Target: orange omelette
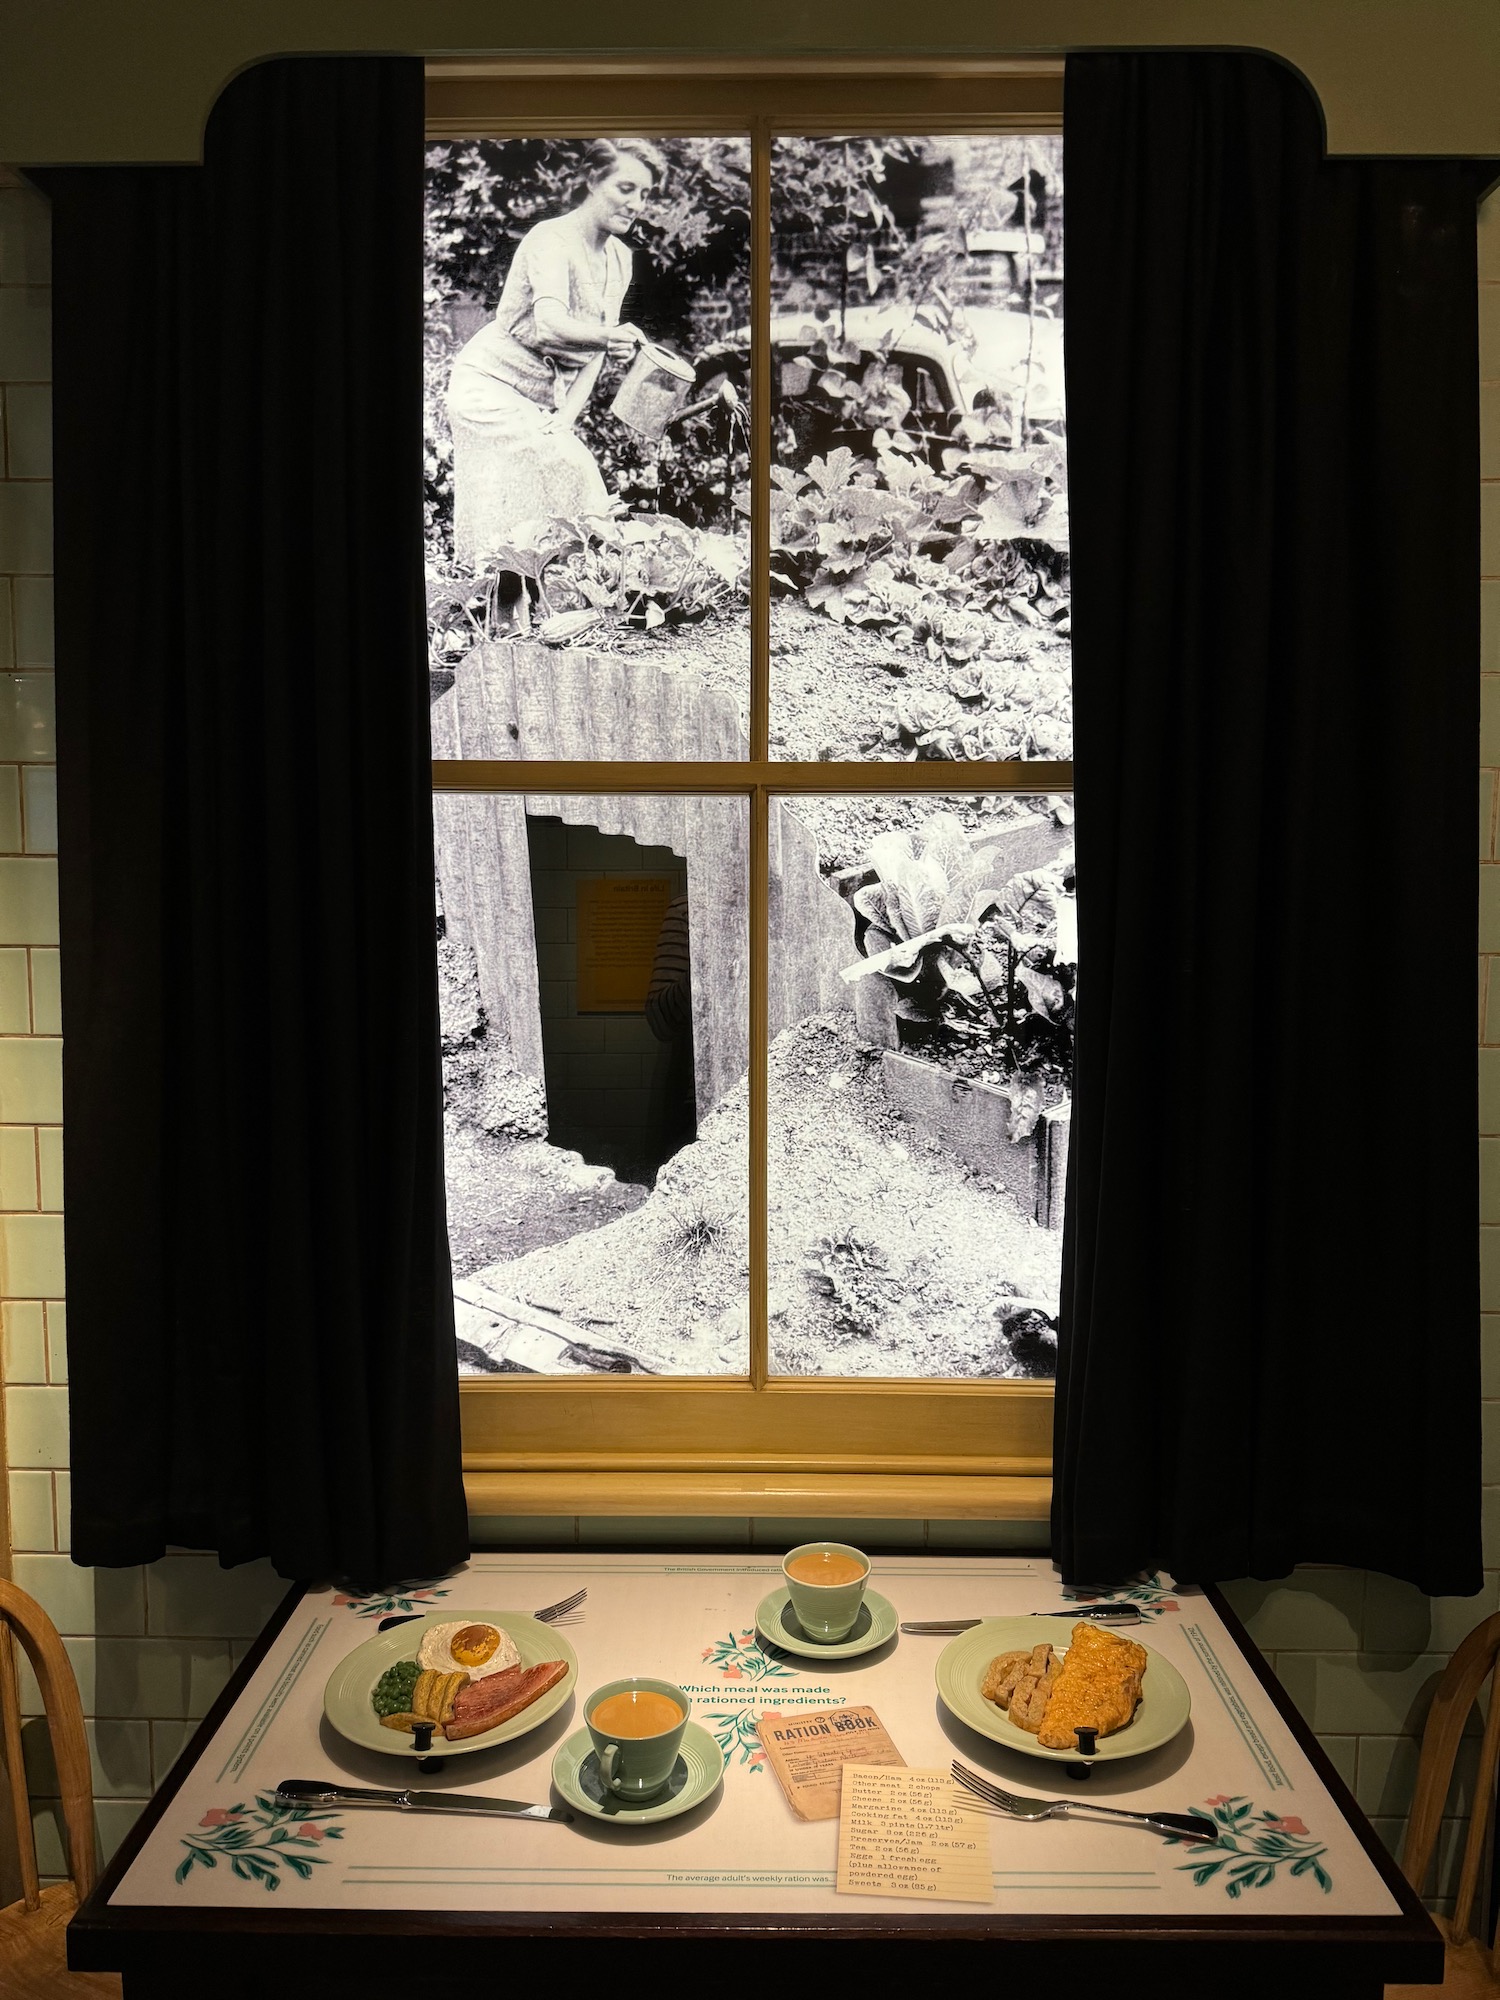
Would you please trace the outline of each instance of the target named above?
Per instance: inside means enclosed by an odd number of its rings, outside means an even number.
[[[1075,1730],[1092,1727],[1101,1737],[1123,1728],[1132,1718],[1141,1696],[1141,1688],[1149,1657],[1144,1649],[1134,1642],[1082,1621],[1074,1625],[1061,1673],[1049,1698],[1037,1740],[1045,1747],[1062,1750],[1076,1749]]]

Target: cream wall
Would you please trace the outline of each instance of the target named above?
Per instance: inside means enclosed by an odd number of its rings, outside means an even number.
[[[282,1592],[265,1564],[224,1572],[210,1556],[176,1554],[141,1570],[83,1572],[68,1559],[68,1471],[54,835],[48,399],[48,240],[46,204],[12,180],[0,187],[0,821],[0,1309],[3,1320],[3,1410],[12,1575],[46,1605],[65,1636],[89,1713],[102,1848],[111,1852]],[[1398,1846],[1426,1702],[1449,1651],[1500,1599],[1500,781],[1500,198],[1494,198],[1482,224],[1484,678],[1479,810],[1481,875],[1480,1039],[1486,1588],[1476,1600],[1432,1600],[1376,1574],[1309,1567],[1280,1584],[1237,1583],[1230,1595],[1386,1841]],[[786,1521],[628,1521],[564,1519],[475,1523],[478,1539],[605,1543],[628,1538],[772,1547],[802,1538],[802,1524]],[[990,1540],[985,1524],[894,1522],[849,1524],[847,1532],[872,1545],[960,1547]],[[28,1753],[44,1871],[62,1867],[40,1726],[28,1724]],[[997,1536],[1014,1547],[1043,1537],[1009,1523]]]

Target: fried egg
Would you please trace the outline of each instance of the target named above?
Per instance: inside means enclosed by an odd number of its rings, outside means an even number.
[[[499,1627],[485,1622],[450,1622],[429,1628],[423,1635],[417,1659],[420,1667],[442,1673],[461,1672],[476,1682],[520,1664],[520,1655],[513,1638]]]

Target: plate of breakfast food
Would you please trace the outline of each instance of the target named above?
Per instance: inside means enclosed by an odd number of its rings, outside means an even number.
[[[577,1678],[577,1660],[566,1640],[553,1628],[519,1612],[479,1611],[457,1620],[448,1612],[404,1622],[366,1641],[338,1663],[325,1688],[325,1712],[332,1726],[349,1740],[369,1749],[407,1756],[445,1756],[492,1748],[525,1734],[556,1713],[565,1704]]]
[[[981,1734],[1026,1754],[1062,1762],[1128,1757],[1159,1747],[1177,1734],[1190,1718],[1190,1696],[1181,1675],[1158,1653],[1116,1633],[1084,1621],[1021,1616],[985,1620],[953,1639],[937,1660],[935,1672],[939,1697],[954,1716]]]

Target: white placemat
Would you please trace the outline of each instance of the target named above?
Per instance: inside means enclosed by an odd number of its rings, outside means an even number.
[[[995,1910],[1150,1916],[1225,1914],[1340,1916],[1396,1914],[1397,1905],[1214,1611],[1203,1596],[1156,1579],[1134,1592],[1149,1620],[1136,1635],[1178,1667],[1192,1693],[1192,1722],[1170,1745],[1098,1768],[1085,1784],[970,1732],[940,1706],[932,1672],[944,1639],[908,1636],[864,1659],[812,1661],[762,1651],[754,1632],[755,1607],[781,1576],[776,1557],[562,1555],[478,1555],[464,1571],[398,1597],[305,1596],[114,1893],[115,1905],[282,1906],[321,1908],[850,1912],[915,1905],[835,1895],[837,1823],[795,1821],[757,1743],[758,1712],[870,1702],[911,1766],[944,1766],[955,1755],[1014,1790],[1211,1813],[1221,1829],[1216,1846],[1170,1846],[1148,1832],[1079,1819],[992,1823]],[[451,1758],[437,1774],[345,1743],[323,1719],[323,1688],[338,1660],[400,1611],[534,1610],[587,1585],[585,1614],[563,1627],[579,1659],[579,1685],[565,1709],[534,1732],[499,1749]],[[638,1829],[580,1819],[573,1825],[348,1810],[292,1818],[270,1796],[284,1777],[440,1789],[547,1802],[553,1751],[582,1722],[581,1701],[596,1685],[630,1673],[668,1678],[683,1687],[724,1752],[722,1788],[681,1818]],[[1054,1569],[1041,1560],[916,1555],[876,1559],[873,1582],[907,1620],[1065,1610]]]

